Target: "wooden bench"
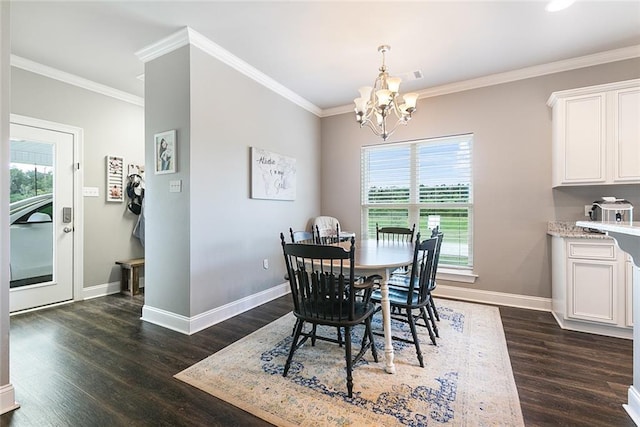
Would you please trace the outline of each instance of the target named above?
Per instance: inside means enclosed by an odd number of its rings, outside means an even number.
[[[139,284],[140,270],[144,265],[145,261],[143,257],[138,259],[135,259],[116,261],[116,264],[121,266],[121,293],[127,294],[132,297],[140,293]]]

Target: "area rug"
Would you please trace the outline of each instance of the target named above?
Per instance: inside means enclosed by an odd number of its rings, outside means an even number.
[[[353,398],[347,396],[344,349],[330,342],[317,341],[315,347],[308,342],[295,352],[291,368],[286,379],[282,374],[292,339],[291,335],[295,317],[290,313],[183,371],[175,377],[273,424],[280,426],[515,426],[524,425],[499,312],[496,307],[446,300],[435,300],[441,319],[438,323],[440,335],[436,346],[431,344],[426,328],[418,326],[425,367],[420,367],[413,344],[394,340],[396,374],[387,374],[384,370],[383,337],[375,337],[380,361],[374,362],[370,351],[353,371],[354,383]],[[409,328],[405,323],[392,321],[393,334],[410,337]],[[358,350],[364,327],[358,327],[353,334],[354,354]],[[378,312],[373,322],[373,329],[381,331],[381,316]],[[319,329],[319,333],[336,337],[336,328]]]

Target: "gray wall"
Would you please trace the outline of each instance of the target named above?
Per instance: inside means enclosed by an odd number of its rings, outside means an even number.
[[[146,64],[146,158],[149,165],[153,157],[152,134],[169,129],[178,129],[178,174],[149,176],[147,207],[147,268],[145,304],[187,316],[193,316],[283,283],[284,266],[279,239],[279,232],[288,232],[288,228],[304,229],[310,217],[319,215],[320,197],[320,119],[194,47],[184,47]],[[297,197],[294,202],[250,199],[250,146],[252,145],[297,159]],[[183,193],[176,195],[168,193],[168,180],[183,179]],[[262,266],[263,259],[269,259],[270,269],[264,270]]]
[[[640,188],[635,184],[608,188],[574,189],[551,190],[551,111],[546,102],[552,92],[562,90],[630,79],[640,77],[640,59],[634,59],[419,100],[417,113],[406,128],[401,128],[390,138],[390,142],[468,133],[474,133],[473,158],[474,188],[474,272],[480,276],[473,285],[450,282],[445,284],[485,290],[540,297],[551,297],[550,244],[546,233],[547,221],[583,219],[584,205],[606,195],[625,197],[640,205]],[[352,113],[322,118],[322,214],[338,217],[344,229],[360,230],[360,147],[380,143],[381,139],[373,135],[370,130],[358,128]]]
[[[78,127],[84,129],[84,160],[81,160],[84,176],[84,186],[99,188],[100,198],[84,197],[84,287],[120,281],[120,268],[113,263],[119,259],[142,257],[144,252],[139,240],[133,237],[132,233],[137,217],[128,211],[125,203],[105,202],[106,178],[106,155],[124,156],[125,163],[144,164],[144,145],[143,108],[138,106],[17,68],[11,67],[11,113]]]
[[[145,305],[189,317],[190,307],[190,213],[190,144],[189,47],[185,47],[145,64],[145,159],[149,169],[147,173],[147,186],[145,206],[145,275]],[[154,134],[176,129],[176,174],[155,175],[153,169],[155,155],[154,142]],[[170,180],[182,180],[182,193],[169,193],[169,184]]]

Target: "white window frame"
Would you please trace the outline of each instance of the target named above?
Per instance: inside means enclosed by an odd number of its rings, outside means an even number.
[[[477,277],[473,272],[473,219],[474,215],[473,190],[473,134],[451,136],[425,139],[371,146],[363,146],[361,150],[361,234],[362,238],[376,238],[369,233],[368,212],[370,208],[408,209],[408,224],[416,224],[416,230],[427,228],[427,224],[420,224],[420,209],[468,208],[468,265],[463,266],[445,265],[441,264],[438,270],[438,277],[443,279],[468,283],[473,283]],[[418,147],[430,143],[441,143],[448,140],[458,142],[462,139],[468,141],[471,153],[469,163],[470,183],[468,203],[440,203],[436,202],[426,203],[419,203],[419,172],[417,167],[418,161]],[[410,146],[409,171],[410,199],[409,203],[367,203],[366,184],[367,177],[369,176],[365,159],[365,153],[375,150],[377,146],[387,148],[393,146]],[[375,229],[375,223],[371,226]]]

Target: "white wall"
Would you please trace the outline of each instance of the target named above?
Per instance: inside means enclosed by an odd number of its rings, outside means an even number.
[[[99,187],[100,198],[84,197],[84,287],[120,281],[120,268],[113,263],[117,260],[145,256],[139,240],[131,236],[137,217],[128,211],[125,203],[106,202],[106,155],[124,156],[125,163],[144,164],[144,113],[141,107],[21,69],[11,67],[11,113],[78,127],[84,129],[84,157],[81,161],[84,177],[84,187]]]
[[[417,113],[406,128],[400,128],[389,142],[467,133],[474,133],[473,158],[474,188],[474,270],[479,276],[475,284],[445,283],[451,285],[483,290],[547,298],[551,297],[550,244],[546,231],[548,221],[583,219],[584,205],[609,194],[631,199],[636,205],[640,204],[639,186],[619,186],[608,189],[606,195],[600,188],[551,190],[551,111],[546,104],[548,97],[555,91],[640,77],[640,59],[634,59],[419,100]],[[322,118],[322,214],[339,217],[344,229],[360,230],[360,150],[362,146],[382,143],[367,129],[360,129],[354,119],[354,113]]]

